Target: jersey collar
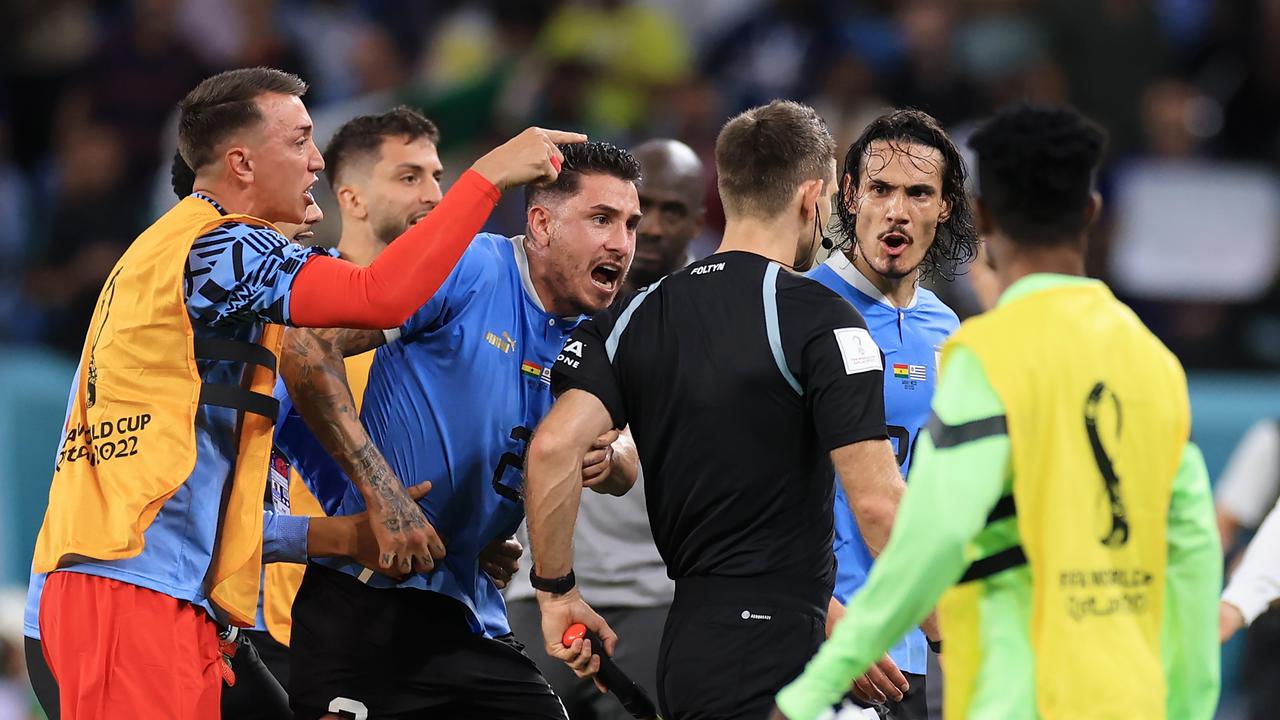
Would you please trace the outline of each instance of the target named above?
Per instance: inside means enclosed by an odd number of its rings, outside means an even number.
[[[214,199],[196,190],[191,196],[205,201],[212,205],[221,215],[226,215],[228,214],[224,208]]]
[[[847,258],[843,252],[834,252],[825,262],[836,274],[860,292],[877,302],[896,311],[900,309],[905,310],[914,308],[918,301],[918,286],[913,292],[911,300],[905,307],[899,308],[866,278],[862,272]]]
[[[1092,278],[1054,273],[1032,273],[1016,280],[1002,293],[997,302],[997,307],[1002,306],[1019,298],[1044,290],[1067,286],[1085,286],[1104,285],[1101,281]]]
[[[524,235],[509,238],[512,245],[515,258],[522,284],[526,294],[533,304],[542,312],[547,312],[533,285],[529,269],[527,254],[524,245]]]

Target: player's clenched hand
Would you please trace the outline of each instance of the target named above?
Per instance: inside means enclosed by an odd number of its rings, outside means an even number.
[[[612,445],[621,432],[617,430],[610,430],[597,438],[583,458],[582,479],[584,488],[593,488],[602,482],[608,479],[612,472],[614,452]]]
[[[542,617],[542,627],[547,654],[564,662],[581,678],[592,678],[602,693],[606,690],[595,677],[600,668],[600,658],[592,653],[600,648],[593,649],[589,640],[580,637],[567,647],[561,643],[565,632],[574,623],[581,623],[600,638],[606,654],[612,656],[617,646],[617,635],[599,614],[594,611],[582,598],[576,587],[561,596],[539,591],[537,595]]]
[[[556,144],[587,142],[587,136],[575,133],[531,127],[476,161],[471,167],[502,191],[525,183],[552,182],[557,178],[564,158]]]
[[[369,510],[349,516],[334,518],[349,521],[351,540],[344,554],[370,569],[380,570],[384,574],[400,581],[408,576],[409,572],[400,570],[399,567],[383,568],[380,563],[381,553]],[[428,481],[406,489],[407,495],[415,502],[425,496],[431,488],[432,483]]]
[[[420,484],[409,490],[395,482],[377,484],[377,491],[370,500],[368,512],[372,531],[378,547],[377,568],[391,575],[406,575],[412,572],[427,572],[433,569],[436,560],[446,557],[444,544],[416,502],[429,491],[429,483]]]
[[[519,560],[523,551],[523,546],[514,537],[495,539],[482,550],[479,556],[479,566],[494,582],[495,586],[500,589],[504,589],[519,569]]]
[[[865,674],[854,681],[852,690],[859,699],[875,704],[883,704],[888,700],[901,701],[909,686],[906,679],[889,655],[885,655],[882,659],[872,666]]]

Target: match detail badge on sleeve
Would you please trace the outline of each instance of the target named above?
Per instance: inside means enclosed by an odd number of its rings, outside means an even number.
[[[883,369],[880,350],[866,329],[860,328],[840,328],[833,331],[841,353],[846,373],[850,375],[863,372]]]

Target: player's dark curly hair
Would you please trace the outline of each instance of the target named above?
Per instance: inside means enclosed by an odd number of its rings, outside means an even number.
[[[1095,175],[1106,146],[1106,134],[1098,125],[1071,108],[1039,107],[1019,103],[1004,109],[981,126],[968,142],[977,153],[979,195],[998,226],[1014,241],[1021,244],[1045,246],[1077,241],[1089,222],[1084,211],[1095,185]]]
[[[854,211],[853,196],[860,184],[864,156],[872,143],[878,141],[890,142],[898,152],[910,152],[905,144],[915,144],[936,149],[942,156],[942,196],[950,205],[950,216],[937,229],[934,241],[921,262],[920,277],[925,278],[935,274],[946,280],[953,280],[958,269],[973,260],[977,255],[978,239],[972,210],[965,188],[967,173],[959,151],[938,122],[924,111],[905,109],[885,114],[873,121],[850,147],[844,159],[843,174],[849,178],[847,188],[842,181],[840,202],[836,203],[844,237],[856,248],[856,215]]]
[[[172,188],[176,196],[181,200],[192,193],[195,179],[195,173],[187,164],[179,152],[175,152],[171,168],[171,178]]]
[[[639,161],[628,151],[606,142],[591,141],[583,143],[563,144],[557,146],[563,155],[563,164],[555,182],[525,186],[525,209],[548,197],[572,195],[577,192],[580,176],[586,174],[604,174],[635,183],[642,177]]]
[[[331,187],[335,187],[342,179],[343,170],[354,163],[379,151],[384,139],[389,137],[402,138],[407,142],[413,142],[424,137],[434,144],[438,144],[440,139],[438,127],[430,120],[417,111],[402,105],[379,114],[357,116],[343,124],[331,138],[324,152],[327,178]]]

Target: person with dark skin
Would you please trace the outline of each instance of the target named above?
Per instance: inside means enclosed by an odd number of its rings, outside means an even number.
[[[705,218],[704,201],[706,178],[702,161],[690,147],[676,139],[661,138],[645,141],[633,151],[642,168],[642,176],[637,188],[643,215],[637,233],[636,250],[630,271],[624,283],[624,290],[631,291],[650,284],[689,263],[692,259],[688,252],[689,244],[702,230]]]

